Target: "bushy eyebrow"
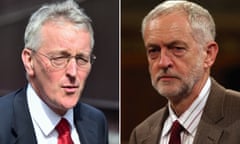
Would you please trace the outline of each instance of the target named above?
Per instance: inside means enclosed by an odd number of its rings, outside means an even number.
[[[85,57],[89,55],[83,53],[79,53],[75,56],[81,57]]]
[[[71,54],[65,51],[55,51],[47,53],[51,56],[57,56],[55,55],[60,56],[71,56]]]
[[[188,47],[187,43],[186,43],[183,41],[177,40],[176,40],[162,44],[166,47],[172,47],[178,45],[182,45],[182,46],[187,48]],[[162,47],[157,44],[151,43],[150,43],[145,46],[147,48],[145,49],[154,48],[158,48]]]
[[[66,56],[64,57],[72,56],[69,52],[62,50],[63,51],[58,51],[50,52],[49,55],[52,56]],[[91,55],[91,53],[89,54],[85,52],[86,53],[83,52],[79,52],[81,53],[77,53],[76,56],[83,57],[87,57],[85,56]]]
[[[59,54],[65,56],[71,56],[71,54],[65,51],[60,51]]]
[[[144,47],[146,47],[146,49],[153,48],[160,48],[160,46],[156,44],[148,44]]]
[[[163,45],[167,46],[165,47],[172,47],[178,45],[182,45],[182,46],[187,48],[188,47],[187,43],[183,42],[185,41],[176,40],[174,41],[172,41]]]

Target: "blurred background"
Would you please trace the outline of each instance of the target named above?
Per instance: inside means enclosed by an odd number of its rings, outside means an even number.
[[[97,59],[93,66],[91,73],[89,77],[81,100],[94,106],[102,110],[107,117],[109,125],[110,135],[109,134],[111,144],[115,144],[119,143],[119,100],[119,0],[76,0],[79,5],[83,8],[88,16],[92,19],[92,23],[95,34],[95,45],[94,52],[97,57]],[[0,95],[3,95],[9,92],[25,86],[26,84],[25,74],[22,62],[20,57],[22,49],[24,46],[23,40],[25,28],[31,13],[33,12],[41,6],[46,3],[57,1],[58,0],[0,0],[0,40],[1,44],[0,53],[0,65],[1,69],[0,74]]]
[[[122,0],[121,3],[121,143],[126,144],[129,139],[130,134],[133,128],[152,113],[165,105],[167,101],[156,93],[157,92],[152,88],[148,69],[147,60],[141,35],[141,23],[144,16],[153,8],[163,0],[147,0],[143,1],[135,0]],[[217,31],[216,41],[218,42],[220,49],[217,60],[212,69],[212,75],[216,80],[227,88],[238,90],[240,90],[240,58],[239,54],[240,50],[240,8],[239,10],[240,1],[234,0],[213,0],[209,1],[199,0],[193,0],[210,11],[215,20]]]

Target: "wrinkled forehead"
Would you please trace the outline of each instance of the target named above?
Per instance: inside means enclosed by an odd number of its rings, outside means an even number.
[[[173,12],[175,13],[171,13],[163,15],[156,17],[153,19],[148,21],[148,24],[147,22],[144,30],[143,28],[143,36],[144,36],[149,32],[153,33],[156,32],[160,32],[177,31],[181,31],[189,33],[192,31],[191,26],[185,13]]]

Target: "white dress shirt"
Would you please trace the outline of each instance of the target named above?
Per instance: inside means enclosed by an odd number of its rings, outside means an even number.
[[[180,124],[184,127],[185,131],[181,132],[181,143],[184,144],[192,144],[194,140],[195,135],[197,130],[198,125],[200,121],[204,107],[206,103],[210,91],[211,81],[209,77],[206,83],[201,91],[199,95],[194,101],[188,109],[179,117],[176,116],[170,105],[170,103],[168,103],[169,115],[165,122],[163,127],[161,136],[159,144],[168,144],[170,137],[171,129],[172,125],[175,120],[178,120]]]
[[[27,91],[27,99],[28,105],[34,128],[37,141],[37,143],[42,144],[57,144],[58,137],[58,133],[55,129],[56,125],[58,124],[62,117],[53,112],[39,97],[35,92],[30,84],[28,84]],[[74,143],[75,144],[80,144],[80,142],[78,134],[76,128],[74,124],[73,115],[73,109],[71,109],[67,111],[67,112],[63,117],[68,121],[70,125],[71,137]]]

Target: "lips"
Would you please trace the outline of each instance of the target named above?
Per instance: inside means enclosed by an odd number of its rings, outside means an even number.
[[[78,88],[80,86],[75,85],[77,86],[73,85],[68,85],[64,86],[61,87],[65,88]]]
[[[66,85],[61,87],[68,93],[73,93],[77,91],[79,87],[80,86],[74,85]]]
[[[173,79],[178,79],[178,77],[174,76],[165,75],[163,76],[159,76],[157,77],[157,81],[161,81],[159,80],[165,81],[169,81]]]

